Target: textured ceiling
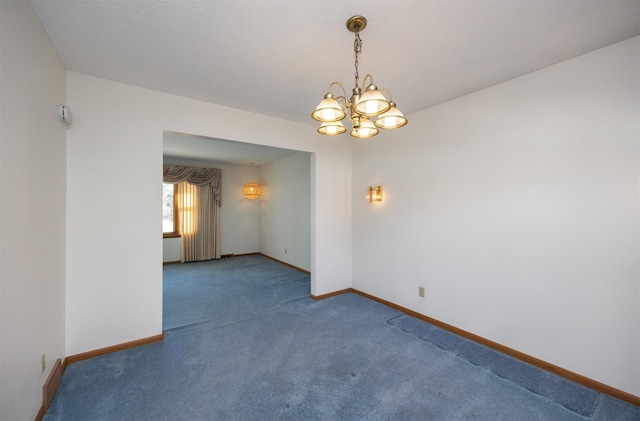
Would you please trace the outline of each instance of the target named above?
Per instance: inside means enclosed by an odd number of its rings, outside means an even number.
[[[360,61],[360,75],[373,74],[376,84],[390,89],[400,109],[408,114],[640,34],[640,0],[517,0],[460,0],[456,1],[412,0],[325,1],[315,0],[158,0],[30,0],[68,70],[313,125],[310,115],[332,81],[340,81],[350,90],[353,86],[353,34],[346,29],[345,22],[351,15],[360,14],[368,18],[368,27],[361,33],[363,49]]]
[[[640,34],[640,0],[498,0],[439,1],[427,0],[338,0],[164,0],[30,0],[68,70],[316,126],[310,115],[332,81],[340,81],[350,90],[353,86],[353,36],[344,25],[348,18],[359,13],[368,19],[368,27],[361,33],[363,49],[360,59],[361,77],[370,72],[379,86],[390,89],[399,108],[407,115],[420,110]],[[224,162],[261,165],[290,152],[176,134],[165,135],[165,155],[215,160]]]

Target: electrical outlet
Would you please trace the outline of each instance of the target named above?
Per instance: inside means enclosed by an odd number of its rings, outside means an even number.
[[[41,372],[45,372],[44,371],[46,367],[46,354],[44,353],[42,353],[41,358]]]
[[[424,298],[425,296],[425,291],[424,287],[419,286],[421,287],[418,288],[418,292],[419,296],[420,297]]]

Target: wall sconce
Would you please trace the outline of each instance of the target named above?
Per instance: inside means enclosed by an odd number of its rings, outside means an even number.
[[[368,188],[368,192],[367,199],[368,199],[370,203],[377,202],[381,202],[382,200],[382,188],[381,186],[377,186],[375,187],[371,186]]]
[[[243,188],[243,192],[244,196],[248,199],[253,200],[258,198],[260,194],[260,188],[258,184],[252,183],[247,183]]]

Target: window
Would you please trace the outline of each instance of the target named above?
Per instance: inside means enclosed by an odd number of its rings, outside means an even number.
[[[175,237],[179,236],[178,223],[177,218],[178,214],[176,210],[175,192],[177,188],[177,184],[171,184],[163,183],[163,238],[171,237]]]

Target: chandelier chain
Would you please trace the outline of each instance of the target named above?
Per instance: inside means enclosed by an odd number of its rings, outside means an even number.
[[[359,54],[361,53],[362,49],[362,41],[360,37],[359,33],[356,29],[355,34],[354,46],[355,62],[355,86],[358,87],[359,83],[359,73],[358,69],[359,63]]]

